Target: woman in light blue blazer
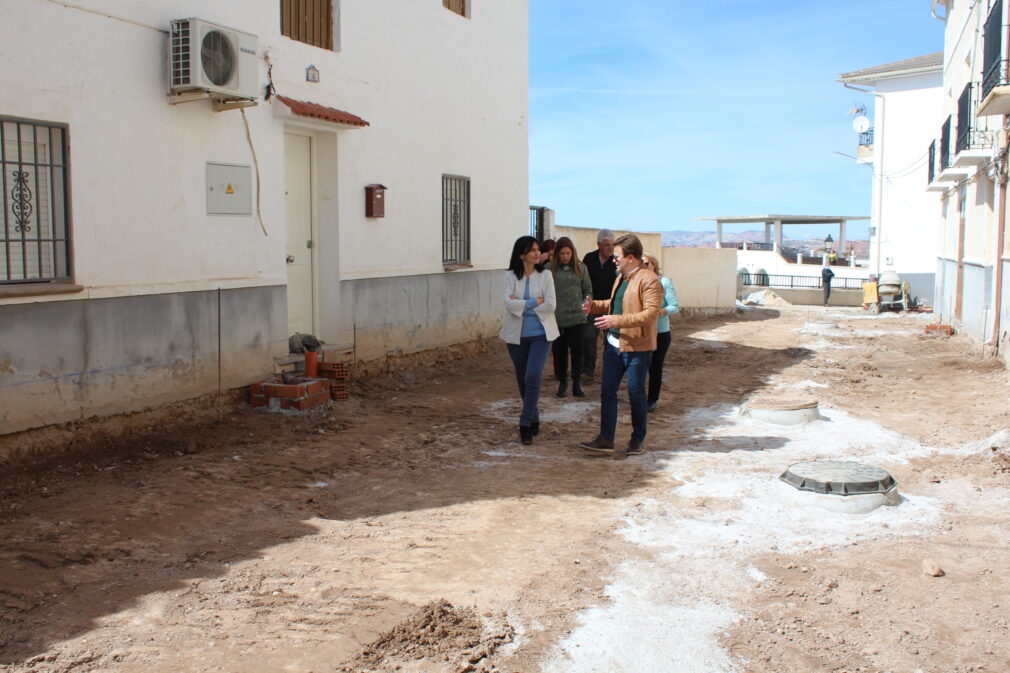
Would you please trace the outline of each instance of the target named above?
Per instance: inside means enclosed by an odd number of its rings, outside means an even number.
[[[643,265],[657,274],[664,291],[664,296],[658,321],[657,334],[657,347],[653,354],[649,370],[647,395],[649,412],[655,411],[657,407],[663,380],[663,364],[672,340],[670,329],[669,316],[678,313],[680,309],[677,295],[671,280],[662,275],[658,259],[655,255],[646,252],[643,256]]]
[[[549,270],[538,270],[540,251],[536,239],[530,236],[522,236],[515,242],[504,281],[504,295],[505,317],[500,336],[505,341],[515,369],[517,383],[523,406],[519,421],[520,442],[531,445],[533,436],[540,430],[538,406],[543,369],[552,341],[559,336],[555,316],[556,299],[553,277]]]

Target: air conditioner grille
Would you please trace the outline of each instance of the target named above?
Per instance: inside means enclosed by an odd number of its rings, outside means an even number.
[[[203,39],[201,47],[201,60],[205,76],[214,84],[218,86],[224,86],[230,81],[235,69],[236,56],[232,45],[224,33],[217,30],[213,30],[206,33]]]
[[[189,85],[192,80],[192,74],[190,69],[191,57],[190,48],[191,42],[189,21],[174,21],[172,25],[171,40],[172,86],[178,86]]]

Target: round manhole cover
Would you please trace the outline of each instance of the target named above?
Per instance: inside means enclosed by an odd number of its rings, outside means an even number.
[[[744,403],[744,407],[751,410],[772,411],[791,411],[814,408],[818,406],[817,401],[809,398],[792,396],[771,396],[770,395],[756,398]]]
[[[859,495],[888,492],[895,487],[896,483],[889,473],[877,467],[856,462],[840,461],[806,461],[793,464],[780,476],[782,480],[800,490],[833,495]]]

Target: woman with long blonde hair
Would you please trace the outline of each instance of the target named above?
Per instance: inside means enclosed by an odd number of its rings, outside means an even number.
[[[658,259],[654,254],[646,252],[643,256],[643,266],[650,269],[658,276],[664,292],[664,298],[661,306],[657,332],[657,347],[653,354],[649,369],[647,389],[648,411],[654,411],[657,407],[662,385],[663,367],[664,360],[671,343],[671,338],[669,316],[679,312],[679,302],[672,281],[668,278],[662,275]]]

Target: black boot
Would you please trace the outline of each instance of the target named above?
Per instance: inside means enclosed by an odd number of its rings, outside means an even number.
[[[531,426],[524,426],[520,425],[519,428],[520,440],[522,444],[527,445],[532,444],[533,432]]]
[[[557,397],[562,398],[567,397],[568,380],[567,376],[559,379],[560,381],[557,392]]]
[[[539,434],[540,425],[540,421],[533,421],[530,428],[533,436],[535,436]]]
[[[581,398],[582,397],[586,397],[582,387],[581,377],[574,377],[572,380],[572,393],[573,397]]]

